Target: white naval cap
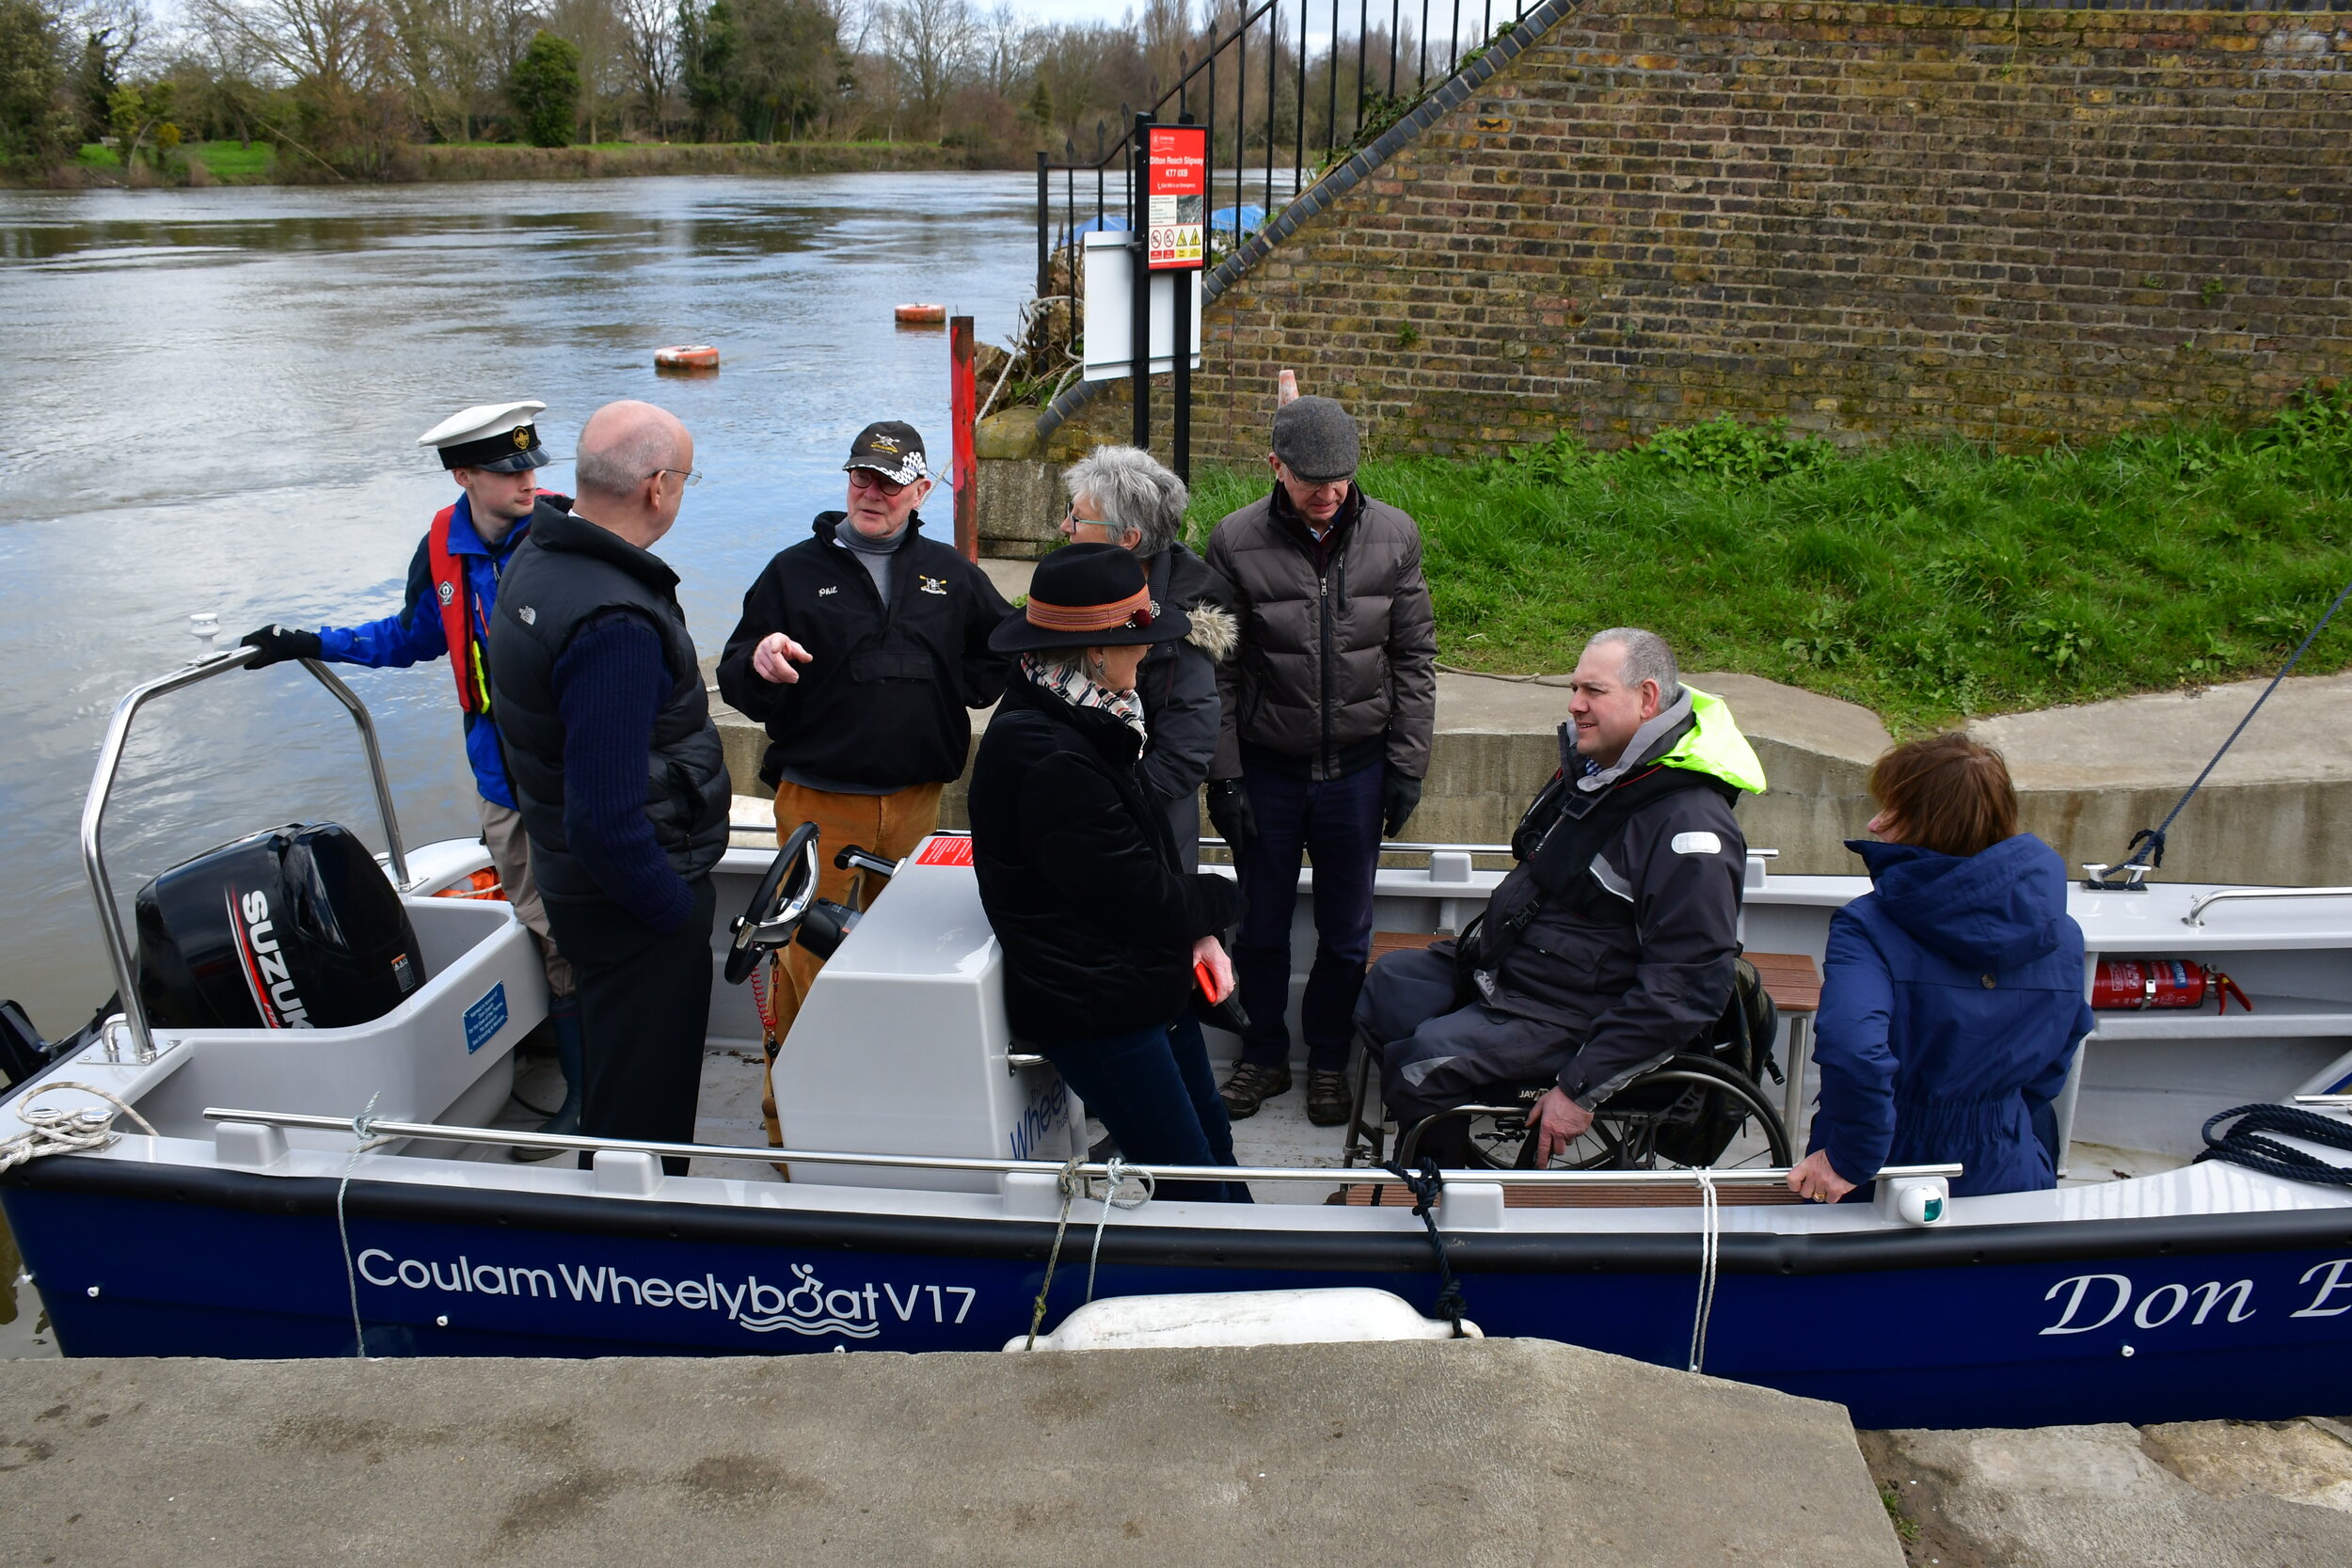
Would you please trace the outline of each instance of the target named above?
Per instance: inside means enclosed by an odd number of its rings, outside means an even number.
[[[540,447],[533,419],[548,406],[537,401],[525,400],[471,406],[451,417],[419,438],[417,445],[437,448],[445,468],[472,467],[501,473],[516,473],[544,467],[552,461]]]

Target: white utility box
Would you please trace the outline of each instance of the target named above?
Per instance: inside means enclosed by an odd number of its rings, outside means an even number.
[[[1083,1120],[1058,1074],[1048,1065],[1016,1066],[1003,999],[1003,955],[982,910],[966,837],[939,835],[926,840],[883,888],[814,982],[774,1065],[775,1094],[787,1148],[978,1158],[1065,1160],[1083,1148]],[[996,1192],[996,1174],[794,1163],[794,1180],[840,1185]]]

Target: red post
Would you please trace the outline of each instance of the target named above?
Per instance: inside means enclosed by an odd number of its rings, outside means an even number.
[[[955,316],[950,319],[952,450],[950,481],[954,493],[954,532],[956,547],[970,561],[978,561],[976,507],[977,462],[975,452],[977,397],[974,353],[974,317]]]

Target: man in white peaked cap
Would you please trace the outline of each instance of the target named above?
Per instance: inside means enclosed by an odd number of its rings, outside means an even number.
[[[570,510],[571,499],[538,488],[535,471],[550,463],[532,421],[547,405],[528,400],[469,406],[421,436],[417,445],[433,448],[463,494],[435,515],[410,564],[404,605],[397,614],[361,625],[307,629],[273,625],[249,633],[241,643],[260,650],[248,669],[298,658],[396,669],[444,657],[452,661],[468,757],[475,777],[483,835],[513,910],[538,940],[550,990],[552,1025],[568,1089],[563,1105],[541,1131],[567,1132],[578,1130],[581,1093],[580,1040],[571,968],[555,948],[530,860],[529,847],[490,713],[490,688],[484,643],[503,570],[535,521]],[[545,1158],[534,1150],[517,1152],[517,1158]]]

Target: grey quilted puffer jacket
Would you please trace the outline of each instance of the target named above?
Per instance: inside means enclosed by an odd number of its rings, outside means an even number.
[[[1240,746],[1251,746],[1306,763],[1312,778],[1333,778],[1381,756],[1397,771],[1418,779],[1427,772],[1435,714],[1435,635],[1430,597],[1422,574],[1422,542],[1411,516],[1354,488],[1337,521],[1327,564],[1319,571],[1314,539],[1279,489],[1220,520],[1208,544],[1206,562],[1230,585],[1242,636],[1237,655],[1217,666],[1222,716],[1213,779],[1240,776]]]

